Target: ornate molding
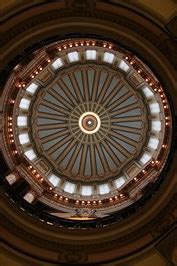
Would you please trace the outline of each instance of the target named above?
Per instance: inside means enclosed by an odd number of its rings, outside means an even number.
[[[31,244],[35,247],[40,247],[44,249],[51,250],[55,252],[58,252],[62,254],[60,258],[64,261],[69,261],[72,257],[80,258],[81,253],[83,252],[82,259],[86,258],[88,253],[102,252],[106,252],[111,249],[112,251],[116,248],[128,245],[132,242],[139,239],[143,239],[145,235],[151,233],[153,237],[150,243],[143,242],[145,246],[154,242],[154,245],[158,239],[164,237],[162,236],[168,232],[176,220],[172,212],[176,206],[177,193],[176,193],[169,203],[162,212],[151,221],[147,224],[142,227],[140,227],[136,230],[131,233],[130,232],[122,237],[107,241],[98,241],[98,243],[90,243],[88,244],[87,240],[83,240],[82,244],[75,240],[74,243],[68,242],[68,244],[64,244],[62,238],[60,243],[58,240],[56,243],[28,232],[22,228],[17,226],[12,222],[3,214],[1,214],[1,225],[14,235],[24,240]],[[56,227],[54,228],[46,225],[45,227],[49,229],[55,229],[57,234],[61,229]],[[67,253],[68,247],[71,253],[69,255],[69,259],[65,258]],[[17,211],[22,215],[29,216],[20,210]],[[19,249],[21,247],[17,247],[14,242],[13,246]],[[159,224],[159,221],[163,221],[161,220],[165,221]],[[101,228],[98,230],[102,230]]]
[[[175,52],[175,44],[164,32],[163,35],[165,38],[165,44],[160,40],[159,42],[159,35],[163,30],[153,23],[156,28],[158,33],[157,35],[153,33],[144,27],[139,23],[136,22],[131,19],[128,20],[125,15],[121,15],[117,16],[117,15],[102,11],[97,9],[97,10],[93,9],[85,8],[86,3],[84,2],[83,8],[79,9],[80,8],[70,8],[66,9],[52,10],[46,14],[47,13],[41,14],[41,12],[38,16],[28,19],[24,22],[20,26],[18,25],[14,27],[7,32],[5,31],[4,35],[2,35],[1,46],[5,45],[9,41],[10,41],[15,37],[22,33],[23,33],[27,30],[31,29],[35,26],[48,22],[58,19],[74,17],[77,18],[93,18],[100,19],[106,21],[112,22],[127,28],[132,31],[137,33],[137,34],[142,36],[146,39],[156,47],[166,56],[167,51],[164,46],[170,48]],[[177,58],[170,56],[170,60],[175,68],[177,63]],[[124,40],[119,39],[124,45]],[[69,6],[72,6],[71,2],[74,1],[68,1],[70,2]],[[24,54],[22,52],[21,56]],[[77,6],[77,4],[73,5]],[[40,41],[39,44],[40,46]]]

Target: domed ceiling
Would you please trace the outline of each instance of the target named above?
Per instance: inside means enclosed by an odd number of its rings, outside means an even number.
[[[23,192],[21,196],[29,204],[34,205],[38,202],[43,206],[49,206],[47,213],[52,216],[56,216],[61,218],[83,220],[96,219],[108,216],[131,205],[140,200],[148,186],[152,186],[158,179],[166,162],[171,142],[171,113],[169,103],[162,87],[158,80],[148,67],[135,55],[123,48],[118,44],[98,39],[67,39],[50,44],[34,51],[26,65],[18,64],[14,69],[6,84],[3,96],[3,103],[4,121],[3,136],[4,156],[8,157],[10,168],[14,170],[5,178],[12,187],[23,178],[28,184],[28,189]]]
[[[7,6],[2,13],[2,20],[0,76],[1,89],[0,106],[0,228],[1,235],[0,260],[2,265],[19,263],[19,265],[120,265],[164,265],[176,262],[175,253],[177,203],[177,167],[176,138],[177,134],[176,119],[177,102],[176,79],[177,62],[176,45],[176,8],[175,1],[164,1],[159,5],[158,1],[138,1],[100,0],[20,1],[6,0],[1,7]]]

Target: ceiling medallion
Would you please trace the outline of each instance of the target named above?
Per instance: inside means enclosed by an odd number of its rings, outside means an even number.
[[[154,75],[144,63],[134,55],[114,44],[94,39],[68,39],[70,40],[59,41],[44,47],[34,54],[32,61],[26,65],[17,65],[5,88],[4,103],[4,149],[10,160],[12,173],[5,178],[12,185],[24,178],[31,188],[23,195],[23,199],[34,206],[38,202],[51,207],[47,214],[68,219],[95,219],[107,216],[120,210],[132,204],[143,196],[143,189],[149,184],[154,184],[159,177],[168,157],[169,147],[171,143],[171,115],[169,103],[162,86]]]
[[[79,126],[82,131],[86,134],[93,134],[97,132],[99,130],[101,123],[99,116],[96,113],[92,112],[86,112],[82,114],[79,119]]]

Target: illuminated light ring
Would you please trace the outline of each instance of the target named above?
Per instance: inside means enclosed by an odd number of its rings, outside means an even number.
[[[93,131],[91,132],[94,133],[99,129],[100,125],[100,121],[99,117],[97,117],[98,123],[97,128]],[[79,125],[82,130],[83,132],[84,130],[84,129],[81,125],[81,118],[79,121]],[[128,70],[128,66],[125,70],[124,67],[122,70],[126,72]],[[91,134],[89,131],[85,130],[85,133],[90,134]],[[27,90],[28,91],[30,90],[28,88],[31,86],[28,86]],[[22,105],[22,110],[24,108]],[[53,67],[53,63],[51,63],[52,65]],[[148,158],[151,159],[152,155],[151,157]],[[62,60],[59,58],[58,58],[58,59]],[[111,63],[109,62],[108,62],[109,64]],[[88,51],[87,49],[86,52]],[[122,60],[121,62],[123,62]],[[26,110],[26,107],[25,108]],[[84,114],[83,115],[84,117]]]
[[[165,130],[168,130],[168,127],[166,127],[167,126],[169,126],[170,117],[168,116],[167,112],[165,113],[166,117],[166,120],[168,120],[164,126],[164,122],[163,124],[163,130],[165,125],[165,127]],[[168,111],[168,104],[166,100],[165,102],[165,94],[162,101],[164,104],[162,106],[164,108],[164,112],[165,111]],[[155,111],[152,111],[153,116],[154,115],[158,114],[161,110],[161,106],[160,108],[160,110],[156,110],[158,109],[157,107]],[[149,161],[153,159],[151,158],[156,159],[154,158],[153,157],[153,153],[152,155],[148,161],[144,163],[146,167],[148,162],[149,165]],[[153,94],[154,95],[155,95],[154,92],[157,92],[157,90],[156,88],[152,88],[151,91]],[[155,103],[160,104],[156,100],[154,96],[151,96],[155,99],[153,99],[153,103]],[[151,87],[152,84],[149,79],[146,78],[146,82],[148,82]],[[148,144],[151,140],[151,149],[152,147],[152,137],[149,137],[149,142],[147,142]],[[158,129],[156,126],[156,133],[160,132],[161,130],[161,128]],[[122,69],[124,72],[128,71],[128,68],[124,68],[124,70]],[[162,93],[163,90],[161,89],[159,90],[158,91],[160,93]],[[159,144],[155,144],[155,150]],[[146,94],[145,97],[145,98],[149,99],[149,96],[146,97]],[[127,60],[126,64],[128,65],[129,62]],[[150,111],[152,109],[149,104]],[[27,110],[31,107],[27,108],[29,107],[23,109],[25,109]],[[156,120],[154,121],[160,122],[160,120]],[[21,127],[22,129],[22,125],[18,125]],[[157,160],[155,160],[155,162],[158,161],[159,164],[159,161]],[[154,157],[158,157],[158,154],[157,155]],[[22,87],[25,87],[25,85],[23,86],[22,84]],[[154,138],[157,140],[158,140],[158,138]],[[164,144],[162,146],[164,149]],[[30,92],[28,89],[27,92]],[[160,153],[160,149],[159,151],[158,153]],[[48,62],[50,63],[49,59]],[[23,108],[23,106],[22,105],[22,110]],[[82,43],[81,46],[83,46]],[[27,151],[26,148],[25,151]],[[144,169],[143,171],[145,171]],[[104,48],[104,45],[103,46]],[[131,63],[130,64],[131,66]],[[139,74],[139,71],[138,72]],[[26,124],[25,125],[26,127]],[[25,145],[24,146],[25,148]]]
[[[101,121],[98,115],[93,112],[86,112],[82,114],[79,119],[79,123],[78,121],[80,129],[86,134],[92,134],[96,133],[99,129],[101,124]],[[86,119],[86,116],[91,116],[91,120],[93,116],[94,119],[95,117],[96,123],[96,125],[94,129],[92,130],[88,130],[84,128],[83,123],[85,117]],[[88,123],[89,125],[89,122],[92,123],[91,121],[88,121]]]

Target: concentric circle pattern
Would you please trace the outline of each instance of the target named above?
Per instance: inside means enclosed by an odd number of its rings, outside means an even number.
[[[131,87],[125,82],[121,76],[108,67],[100,66],[100,67],[84,65],[78,69],[74,67],[64,71],[59,72],[58,76],[53,83],[53,85],[45,89],[43,93],[39,95],[39,99],[36,106],[33,110],[33,117],[35,122],[32,126],[34,134],[38,136],[36,145],[45,155],[59,173],[66,176],[71,179],[76,178],[82,180],[96,180],[100,177],[109,177],[119,174],[122,167],[139,154],[143,143],[142,139],[146,134],[147,125],[143,122],[146,115],[146,109],[142,102],[140,95],[135,93]],[[87,118],[93,125],[92,130],[86,129]],[[80,117],[82,121],[82,131],[79,125]],[[97,126],[100,119],[99,131]]]
[[[98,40],[77,40],[73,39],[54,43],[34,53],[34,59],[21,71],[16,67],[13,77],[9,81],[6,88],[9,105],[2,108],[7,109],[8,117],[4,122],[7,133],[4,137],[4,147],[13,165],[17,165],[13,173],[8,176],[7,180],[12,183],[17,181],[19,176],[25,179],[30,184],[31,188],[23,198],[32,204],[36,199],[52,209],[51,214],[59,212],[58,216],[74,219],[85,210],[89,218],[95,219],[112,213],[132,204],[143,195],[143,190],[147,185],[155,182],[163,169],[168,155],[168,147],[171,142],[171,114],[167,98],[162,87],[152,72],[134,55],[114,44]],[[20,157],[21,165],[16,164]]]
[[[95,134],[92,136],[88,136],[87,138],[87,142],[90,143],[95,143],[101,141],[105,136],[110,128],[110,118],[108,114],[104,108],[100,105],[95,102],[96,103],[90,102],[85,102],[76,107],[71,114],[70,118],[71,126],[71,133],[79,140],[84,143],[85,141],[85,135],[90,134]],[[80,132],[80,131],[78,127],[78,120],[79,122],[79,126],[82,132],[84,132],[80,135]],[[87,124],[89,121],[93,121],[91,125]],[[77,135],[78,132],[81,137],[82,138],[78,138]],[[87,110],[86,112],[82,110]],[[92,129],[92,125],[93,123],[93,127]]]
[[[93,134],[97,132],[100,128],[101,123],[100,118],[96,113],[91,112],[87,112],[85,113],[84,113],[80,116],[79,121],[79,126],[81,130],[82,131],[87,134]],[[73,124],[76,125],[76,123]]]

